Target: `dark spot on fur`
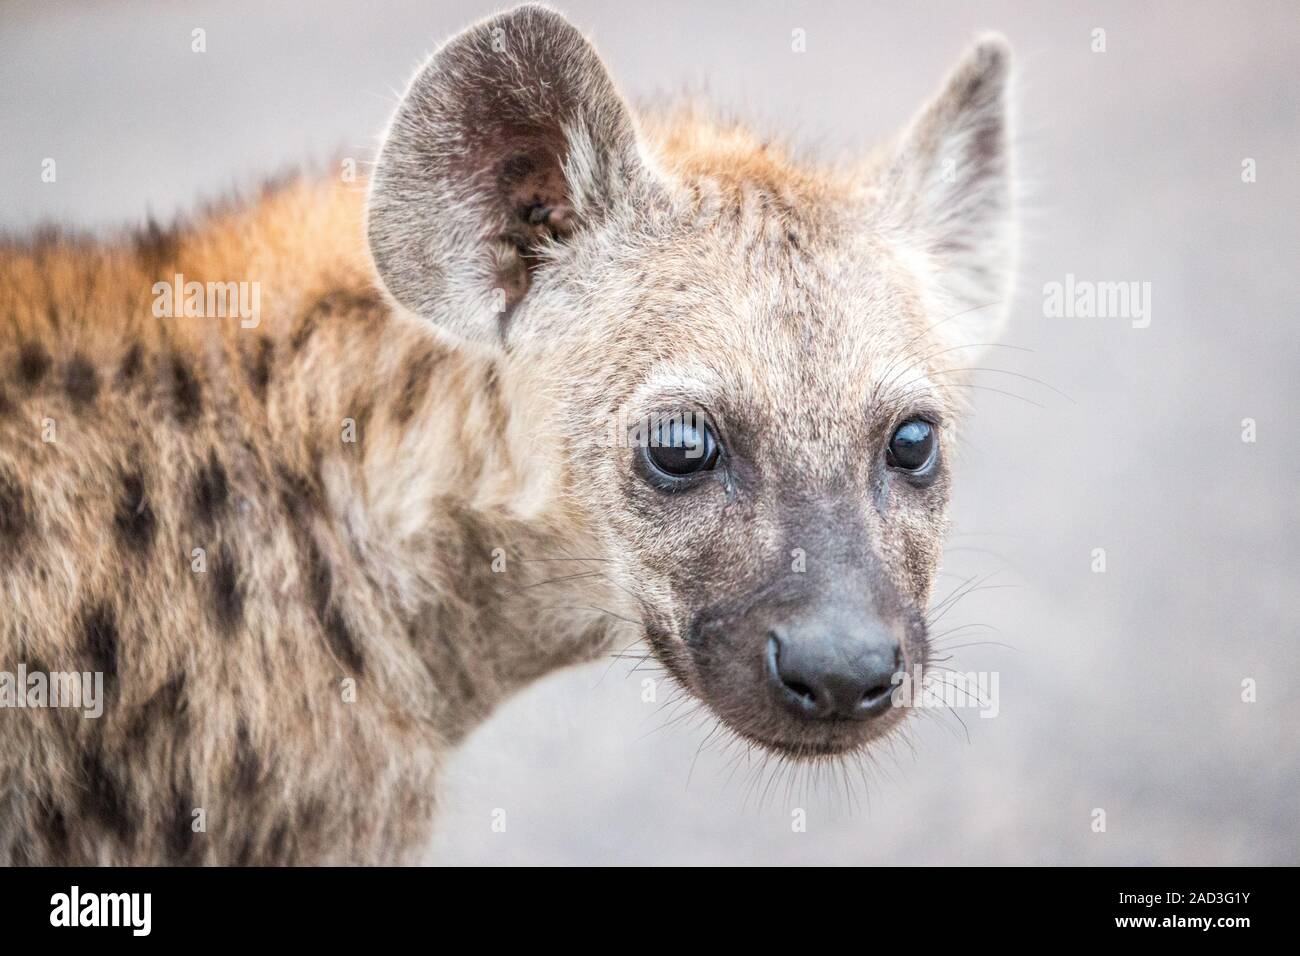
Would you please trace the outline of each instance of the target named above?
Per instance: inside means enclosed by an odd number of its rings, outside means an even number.
[[[192,793],[189,788],[185,787],[173,793],[173,799],[170,817],[165,823],[165,837],[169,855],[174,863],[184,863],[189,861],[195,848],[195,832],[193,828],[193,812],[195,808]]]
[[[122,494],[114,520],[118,533],[126,547],[138,554],[148,550],[153,541],[156,531],[156,518],[147,500],[143,477],[137,472],[124,474],[122,481]]]
[[[55,804],[52,795],[47,794],[42,803],[36,823],[38,830],[45,842],[48,862],[54,865],[60,865],[66,861],[69,847],[69,834],[66,816],[60,807]]]
[[[11,474],[5,471],[0,471],[0,553],[16,544],[29,527],[30,521],[25,502],[25,493],[23,488]]]
[[[28,845],[20,841],[11,845],[9,865],[18,868],[23,868],[33,866],[34,862]]]
[[[333,580],[331,568],[310,531],[306,520],[313,509],[319,508],[321,504],[319,477],[312,481],[295,474],[282,466],[277,466],[282,501],[291,521],[290,529],[298,545],[303,562],[302,575],[310,604],[334,653],[353,672],[359,674],[364,670],[364,659],[359,643],[333,599]]]
[[[117,776],[105,762],[101,743],[97,742],[83,754],[81,769],[84,787],[82,794],[82,811],[124,842],[130,841],[136,831],[136,821],[133,816],[128,793]]]
[[[265,401],[271,374],[271,368],[274,346],[272,340],[266,337],[260,337],[256,342],[251,355],[246,352],[243,357],[245,373],[251,388],[259,401]]]
[[[233,789],[236,794],[247,796],[255,793],[261,781],[263,773],[262,761],[253,746],[247,725],[241,720],[237,727],[235,762],[233,778]]]
[[[133,238],[135,251],[145,271],[151,278],[161,279],[166,268],[178,258],[180,245],[178,231],[174,228],[162,228],[151,216],[145,227],[136,231]]]
[[[310,799],[301,806],[299,817],[299,830],[312,831],[319,827],[326,817],[327,807],[323,799],[317,797]]]
[[[292,335],[289,342],[291,351],[295,353],[300,352],[315,332],[321,317],[321,308],[319,304],[305,313]]]
[[[325,633],[336,654],[353,674],[361,674],[364,670],[364,659],[355,637],[338,609],[332,607],[324,622]]]
[[[386,313],[386,309],[380,296],[372,288],[361,291],[349,289],[335,289],[320,298],[306,311],[289,340],[290,349],[294,353],[300,352],[324,321],[340,316],[372,317],[380,313]]]
[[[192,423],[198,416],[201,410],[201,389],[198,381],[189,367],[181,357],[173,355],[168,364],[168,384],[172,400],[172,407],[176,420],[182,424]]]
[[[180,715],[186,708],[184,693],[186,685],[186,674],[181,672],[167,681],[150,699],[145,706],[151,707],[156,706],[162,715],[174,718]]]
[[[280,489],[281,502],[291,520],[297,523],[302,522],[309,514],[322,508],[323,504],[323,493],[319,482],[289,470],[283,466],[277,466],[276,471]]]
[[[210,450],[207,462],[199,471],[194,483],[193,496],[196,519],[201,526],[210,527],[227,507],[229,500],[229,489],[226,471],[216,455],[215,450]]]
[[[28,343],[22,347],[19,354],[16,371],[19,382],[27,388],[32,388],[39,384],[46,374],[51,364],[51,360],[47,352],[39,345],[35,343]]]
[[[332,571],[313,539],[306,542],[307,580],[313,609],[319,619],[324,619],[329,609],[332,590]]]
[[[800,248],[800,244],[797,234],[792,230],[788,230],[786,234],[786,239],[789,245],[796,250]]]
[[[336,656],[354,673],[361,674],[364,669],[364,659],[357,641],[341,612],[332,599],[332,573],[329,565],[314,540],[308,538],[304,543],[306,565],[305,573],[313,609]]]
[[[413,416],[417,407],[424,399],[428,391],[433,371],[438,364],[446,357],[446,353],[430,347],[417,350],[404,361],[399,383],[399,391],[392,407],[393,418],[399,424],[406,424]]]
[[[90,656],[93,670],[102,672],[107,680],[113,678],[117,675],[119,636],[116,621],[111,608],[102,602],[86,610],[83,617],[83,637],[85,646]]]
[[[498,366],[494,363],[487,366],[484,378],[484,399],[490,419],[490,427],[493,434],[503,434],[508,426],[509,416],[509,407],[501,393]]]
[[[181,863],[188,861],[194,848],[193,809],[191,799],[183,795],[177,800],[174,810],[174,814],[167,828],[167,843],[172,862]]]
[[[349,300],[354,311],[358,316],[363,317],[371,321],[386,319],[389,314],[389,309],[382,296],[378,291],[372,288],[367,288],[362,290],[350,293]]]
[[[0,388],[0,415],[6,415],[13,411],[15,407],[3,388]]]
[[[272,830],[268,845],[268,858],[267,862],[282,865],[286,863],[288,858],[290,828],[286,822],[281,821]]]
[[[33,653],[25,642],[19,641],[17,659],[26,661],[26,668],[29,673],[49,673],[53,670],[44,659]]]
[[[182,671],[162,685],[139,709],[127,730],[128,737],[135,743],[140,743],[153,731],[162,728],[169,729],[182,736],[187,729],[187,708],[185,698],[186,675]]]
[[[227,546],[222,544],[207,573],[211,589],[211,597],[213,610],[218,622],[225,631],[230,632],[241,622],[244,602],[244,596],[233,559]]]
[[[116,383],[119,388],[126,388],[135,382],[139,375],[143,364],[143,349],[138,343],[131,346],[124,357],[119,368],[116,379]]]
[[[305,311],[290,338],[289,343],[292,352],[297,353],[303,348],[315,333],[322,318],[327,318],[333,314],[332,298],[328,295],[317,300]]]
[[[69,362],[65,370],[64,387],[73,402],[78,405],[84,405],[94,400],[99,391],[99,381],[97,371],[83,355],[75,354]]]

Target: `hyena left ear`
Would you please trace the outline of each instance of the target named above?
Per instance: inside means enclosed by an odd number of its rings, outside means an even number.
[[[1016,231],[1008,98],[1011,50],[1006,40],[998,34],[983,35],[950,75],[939,95],[923,109],[903,135],[885,170],[881,193],[885,225],[906,245],[921,252],[929,285],[938,292],[945,315],[937,317],[936,336],[966,345],[992,342],[1000,331],[1009,308],[1015,271]]]
[[[405,307],[456,334],[483,342],[503,342],[514,310],[558,243],[626,207],[648,181],[632,116],[590,43],[556,11],[529,3],[475,24],[444,44],[415,75],[391,122],[371,181],[367,228],[372,257],[388,290]]]

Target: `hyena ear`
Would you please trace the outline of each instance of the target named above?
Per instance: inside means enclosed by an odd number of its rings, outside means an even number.
[[[602,220],[627,201],[646,173],[634,121],[591,44],[558,13],[538,5],[525,5],[478,23],[446,42],[417,72],[390,123],[371,182],[367,230],[372,255],[387,289],[403,306],[457,334],[482,341],[504,341],[511,314],[556,243]]]
[[[924,254],[930,283],[939,294],[945,314],[935,334],[964,344],[991,343],[1000,331],[1008,311],[1015,271],[1016,230],[1009,116],[1010,46],[1002,36],[991,34],[981,37],[948,78],[941,92],[921,111],[904,134],[886,168],[882,192],[886,222],[904,243]]]

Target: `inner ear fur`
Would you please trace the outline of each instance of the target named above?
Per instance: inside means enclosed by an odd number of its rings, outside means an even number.
[[[993,33],[980,37],[949,76],[938,95],[928,103],[904,133],[885,172],[882,192],[885,219],[890,231],[929,257],[934,282],[952,316],[941,331],[961,343],[987,343],[996,339],[1009,309],[1016,261],[1016,220],[1009,98],[1011,51],[1006,39]]]
[[[527,294],[534,273],[552,243],[561,243],[608,213],[645,174],[634,121],[594,49],[572,25],[546,7],[527,5],[480,22],[444,44],[416,74],[391,122],[371,181],[367,235],[377,270],[392,295],[407,308],[469,338],[499,340],[508,332],[510,314]]]

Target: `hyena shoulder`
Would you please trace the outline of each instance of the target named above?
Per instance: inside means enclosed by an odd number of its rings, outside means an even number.
[[[399,696],[429,693],[427,673],[412,650],[366,645],[365,633],[405,631],[360,567],[336,518],[371,447],[382,448],[434,391],[438,375],[467,378],[473,371],[426,335],[397,321],[370,277],[357,190],[301,178],[247,203],[213,209],[169,231],[153,226],[116,242],[45,232],[0,252],[0,671],[101,673],[104,713],[94,720],[66,710],[0,711],[5,730],[0,766],[0,855],[37,862],[285,862],[319,859],[338,846],[379,859],[420,817],[381,811],[361,826],[339,807],[370,805],[404,776],[425,802],[436,749],[388,706],[339,705],[350,685],[380,679]],[[182,299],[158,308],[164,289],[201,284],[200,314],[187,314]],[[235,293],[221,315],[207,312],[209,282]],[[386,763],[398,741],[416,758],[395,776]]]

